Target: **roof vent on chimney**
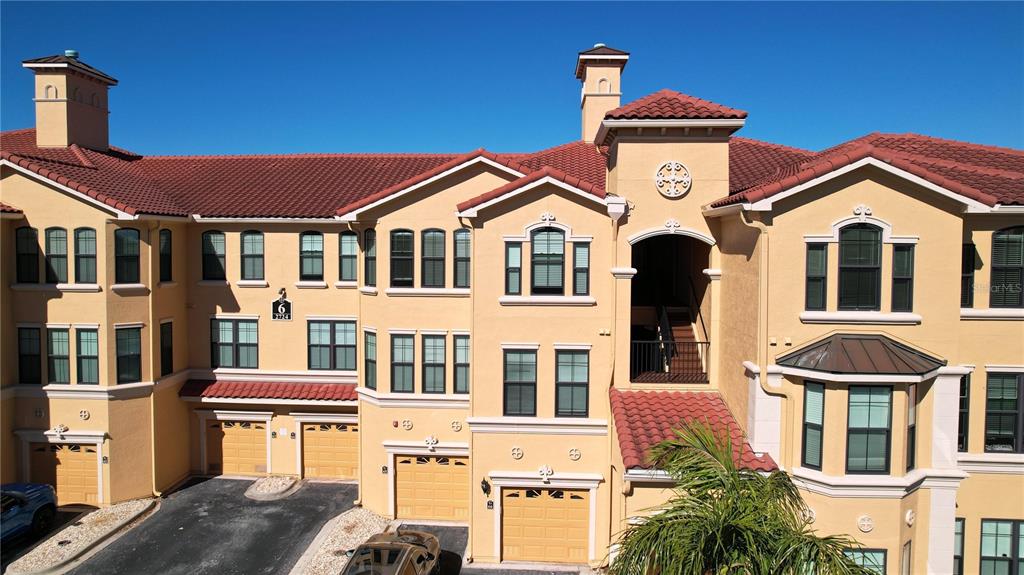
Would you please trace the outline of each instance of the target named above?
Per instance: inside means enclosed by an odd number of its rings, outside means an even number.
[[[599,42],[594,45],[594,48],[599,48],[604,47],[607,45]]]
[[[69,58],[76,59],[78,59],[80,53],[76,50],[71,49],[67,49],[64,51],[64,55]]]

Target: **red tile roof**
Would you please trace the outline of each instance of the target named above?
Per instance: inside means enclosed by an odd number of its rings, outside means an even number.
[[[22,213],[22,210],[12,206],[0,202],[0,213]]]
[[[605,119],[742,119],[747,117],[747,112],[722,105],[667,89],[664,89],[612,110],[606,114]]]
[[[769,455],[755,453],[747,441],[741,428],[718,393],[710,392],[644,391],[622,391],[612,387],[610,391],[611,409],[625,468],[652,468],[646,456],[652,446],[666,439],[675,438],[673,430],[678,428],[681,422],[705,421],[715,430],[728,430],[733,444],[735,461],[743,467],[760,471],[773,471],[778,467]]]
[[[352,384],[319,383],[267,382],[188,380],[179,391],[179,396],[185,398],[199,397],[203,398],[244,399],[262,400],[271,399],[331,401],[357,401],[356,386]]]

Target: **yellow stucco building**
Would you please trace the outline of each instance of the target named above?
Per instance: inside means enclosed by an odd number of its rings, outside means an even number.
[[[159,494],[192,475],[287,475],[359,481],[359,503],[383,516],[469,525],[468,559],[482,563],[530,561],[606,565],[619,531],[669,495],[666,475],[651,467],[644,453],[682,420],[706,419],[741,442],[740,462],[757,470],[784,469],[799,483],[820,532],[851,534],[865,546],[855,556],[883,573],[1020,573],[1024,555],[1024,319],[1024,152],[908,134],[871,134],[818,153],[739,137],[746,112],[665,89],[622,106],[621,82],[629,53],[599,45],[577,54],[582,139],[534,153],[409,154],[144,157],[108,144],[107,91],[118,82],[70,52],[23,62],[35,76],[36,127],[1,134],[0,318],[2,398],[2,479],[53,483],[62,504],[99,506]]]

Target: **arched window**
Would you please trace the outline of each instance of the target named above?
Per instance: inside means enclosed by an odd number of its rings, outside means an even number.
[[[56,87],[52,85],[46,85],[44,89],[44,99],[56,99],[58,96],[58,92]]]
[[[75,233],[75,279],[76,283],[81,283],[92,284],[97,283],[96,266],[97,240],[95,229],[89,228],[76,228]]]
[[[455,231],[453,235],[454,239],[454,288],[470,288],[471,237],[469,230],[463,229]]]
[[[422,231],[422,260],[421,267],[422,271],[421,282],[422,287],[445,287],[445,235],[444,231],[436,229]]]
[[[254,230],[248,230],[241,233],[241,280],[264,280],[264,237],[262,232]]]
[[[215,230],[212,230],[202,233],[202,280],[208,280],[217,281],[226,279],[226,240],[223,232]]]
[[[597,92],[601,94],[606,94],[610,93],[610,81],[606,78],[601,78],[598,82],[597,88]]]
[[[551,227],[534,230],[531,235],[531,293],[535,294],[560,295],[564,294],[564,271],[565,259],[564,234],[561,230]]]
[[[377,262],[376,253],[376,234],[374,229],[367,229],[364,233],[364,285],[371,287],[376,286],[376,267]]]
[[[21,227],[16,230],[16,279],[18,283],[39,283],[39,250],[37,229],[29,227]]]
[[[840,229],[839,246],[839,310],[879,310],[881,283],[881,255],[882,229],[870,224],[853,224]]]
[[[128,228],[115,230],[115,284],[125,284],[140,283],[140,235],[138,229]]]
[[[67,273],[68,266],[67,257],[67,231],[63,228],[52,227],[45,230],[45,238],[46,283],[67,283],[68,276]]]
[[[90,97],[90,104],[95,107],[99,107],[99,98],[97,94],[96,93],[92,93]]]
[[[300,281],[323,281],[323,237],[322,233],[314,231],[307,231],[300,234]]]
[[[351,231],[340,232],[339,239],[339,279],[342,281],[356,281],[357,277],[358,237],[356,233]]]
[[[409,230],[393,230],[390,235],[390,271],[391,279],[390,283],[392,287],[413,287],[414,283],[413,260],[414,255],[413,232]]]
[[[1024,307],[1024,295],[1021,290],[1024,285],[1024,225],[997,231],[993,236],[990,307],[1007,308],[1019,308]]]
[[[172,253],[173,249],[172,242],[172,231],[168,229],[161,229],[159,232],[159,269],[160,273],[159,282],[171,282],[173,279],[173,266]]]

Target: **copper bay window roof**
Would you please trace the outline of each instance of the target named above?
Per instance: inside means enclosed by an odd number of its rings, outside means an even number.
[[[836,334],[783,356],[776,361],[778,365],[815,371],[838,374],[881,375],[923,375],[944,366],[946,362],[911,348],[883,335],[859,334]]]

